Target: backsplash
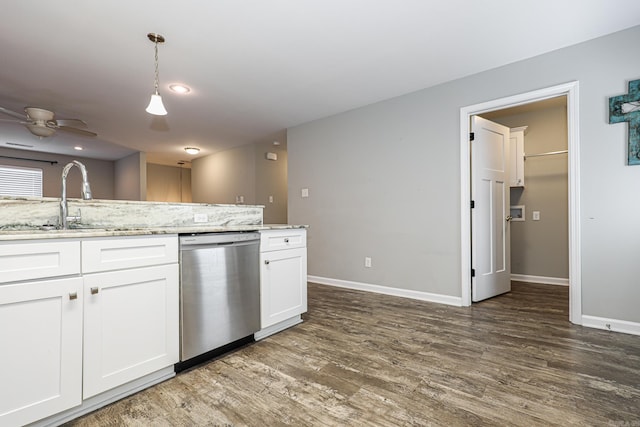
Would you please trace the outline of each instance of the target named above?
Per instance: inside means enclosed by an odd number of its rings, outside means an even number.
[[[81,217],[80,223],[70,223],[68,228],[109,228],[168,227],[212,226],[263,225],[263,206],[185,203],[107,200],[94,200],[68,199],[68,214]],[[0,197],[0,230],[5,229],[37,228],[47,225],[59,226],[59,198],[22,198]]]

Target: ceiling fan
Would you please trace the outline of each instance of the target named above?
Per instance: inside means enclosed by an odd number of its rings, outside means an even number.
[[[18,119],[20,124],[22,124],[33,134],[41,138],[52,136],[58,130],[70,132],[84,136],[94,137],[98,134],[85,129],[87,126],[84,121],[77,119],[55,119],[54,112],[44,109],[32,107],[26,107],[23,114],[12,111],[0,106],[0,112]],[[15,120],[0,119],[0,121],[5,121],[18,122]]]

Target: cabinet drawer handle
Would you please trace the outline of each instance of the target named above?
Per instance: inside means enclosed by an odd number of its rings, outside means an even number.
[[[76,300],[77,298],[77,292],[72,292],[70,293],[69,294],[69,299],[72,300]]]
[[[270,263],[270,261],[269,260],[265,260],[264,263],[265,265],[269,265]]]
[[[91,294],[95,294],[94,295],[99,293],[99,288],[97,287],[92,287],[90,290]]]

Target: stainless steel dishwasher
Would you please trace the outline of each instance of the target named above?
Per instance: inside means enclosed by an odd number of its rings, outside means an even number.
[[[238,341],[253,341],[253,334],[260,329],[259,232],[247,233],[216,233],[185,235],[180,236],[180,363],[176,365],[176,370],[181,370],[216,354],[208,354],[217,349],[222,349]]]

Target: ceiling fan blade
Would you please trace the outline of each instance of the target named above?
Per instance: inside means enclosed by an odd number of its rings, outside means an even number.
[[[83,121],[79,119],[56,119],[55,121],[56,125],[60,127],[65,126],[77,128],[86,128],[87,124]]]
[[[28,119],[26,118],[28,117],[23,114],[12,111],[7,109],[3,107],[0,107],[0,112],[5,114],[19,119],[24,121],[24,120]]]
[[[75,133],[84,136],[93,137],[97,136],[97,133],[96,133],[86,130],[68,126],[58,126],[57,129],[72,133]]]

